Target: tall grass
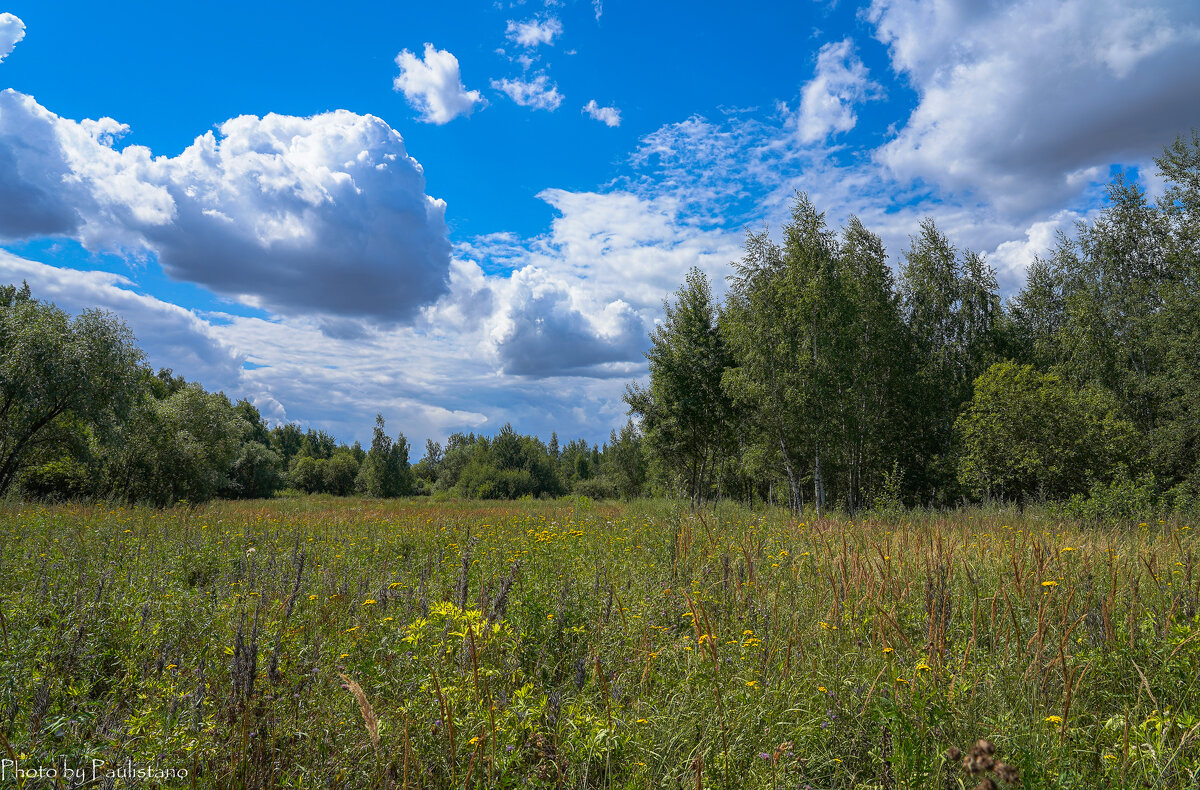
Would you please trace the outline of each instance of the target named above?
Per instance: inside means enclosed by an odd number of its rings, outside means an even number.
[[[380,502],[313,497],[157,511],[86,506],[0,508],[0,755],[29,766],[100,761],[186,768],[188,787],[876,787],[1194,787],[1200,767],[1200,583],[1191,526],[1175,522],[1082,528],[1034,511],[908,512],[880,518],[812,520],[727,506],[695,513],[666,501],[602,506],[584,500],[487,505],[463,502]]]

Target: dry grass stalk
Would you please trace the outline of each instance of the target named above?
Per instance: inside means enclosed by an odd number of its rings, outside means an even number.
[[[367,730],[374,748],[379,750],[379,723],[374,711],[360,685],[346,674],[339,674],[340,677],[346,685],[347,689],[353,694],[359,706]]]

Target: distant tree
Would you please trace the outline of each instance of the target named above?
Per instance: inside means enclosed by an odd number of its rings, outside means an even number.
[[[227,498],[270,498],[282,486],[283,478],[280,459],[267,445],[256,441],[242,440],[238,455],[232,462],[228,475],[228,483],[221,493]]]
[[[245,426],[240,449],[229,470],[227,486],[219,493],[226,498],[265,498],[273,496],[283,483],[283,469],[281,459],[271,448],[271,438],[265,422],[256,407],[244,398],[234,405],[234,411],[242,420]]]
[[[292,461],[300,452],[304,445],[304,433],[295,423],[287,423],[276,426],[271,432],[271,442],[273,450],[279,455],[284,468],[290,468]]]
[[[362,463],[357,476],[356,487],[359,492],[369,497],[382,498],[396,497],[413,493],[415,485],[408,457],[409,450],[407,442],[402,432],[395,443],[387,436],[384,419],[381,414],[377,416],[371,447]]]
[[[65,422],[76,420],[101,439],[111,434],[127,416],[139,390],[141,351],[135,346],[131,331],[114,315],[90,309],[73,318],[54,305],[34,300],[26,284],[19,289],[12,286],[0,287],[0,496],[8,491],[34,450],[52,441]]]
[[[748,236],[746,256],[736,265],[722,327],[735,363],[722,378],[726,392],[747,415],[757,446],[757,457],[781,465],[788,488],[787,502],[794,511],[803,507],[803,482],[811,480],[814,503],[819,511],[825,506],[831,462],[837,457],[835,434],[843,406],[838,391],[844,386],[848,304],[838,272],[836,236],[826,227],[825,219],[805,194],[796,194],[789,222],[784,226],[784,246],[778,247],[763,234]]]
[[[326,466],[328,462],[303,454],[296,459],[288,475],[289,482],[292,487],[306,493],[319,493],[325,491]]]
[[[340,447],[324,462],[323,475],[323,490],[328,493],[339,496],[346,496],[354,494],[357,476],[360,470],[360,464],[351,448]]]
[[[994,273],[980,256],[969,251],[960,254],[931,219],[925,219],[905,254],[901,270],[900,287],[902,310],[916,351],[918,396],[913,403],[916,420],[912,437],[914,468],[908,477],[942,504],[953,500],[955,493],[954,422],[969,397],[973,380],[997,359],[1001,307]]]
[[[878,494],[889,471],[898,463],[909,464],[911,451],[905,436],[913,427],[911,416],[915,398],[912,375],[913,354],[909,334],[904,324],[882,241],[864,227],[857,217],[851,217],[844,230],[838,252],[839,287],[847,306],[845,322],[846,338],[840,345],[846,350],[836,364],[842,369],[839,379],[843,391],[836,429],[841,435],[836,448],[843,473],[841,488],[850,513]]]
[[[301,453],[317,459],[329,459],[337,448],[338,444],[336,438],[324,431],[310,428],[304,435],[304,439],[300,449]]]
[[[558,473],[545,445],[534,437],[517,434],[510,424],[506,424],[491,440],[476,436],[469,444],[464,444],[461,435],[450,437],[444,465],[449,465],[452,458],[461,455],[467,459],[458,474],[454,489],[460,496],[484,499],[513,499],[525,496],[556,496],[564,492]]]
[[[249,429],[244,420],[222,394],[205,392],[197,383],[189,385],[161,400],[145,393],[127,421],[121,425],[113,440],[101,452],[105,488],[109,496],[158,505],[168,505],[178,501],[203,502],[229,486],[229,473],[242,445],[242,439]]]
[[[443,451],[440,443],[432,439],[426,439],[425,455],[414,467],[415,476],[430,486],[436,484],[443,459]]]
[[[679,481],[684,492],[695,504],[708,497],[722,453],[730,442],[726,419],[731,409],[730,401],[722,387],[722,376],[730,361],[717,325],[717,310],[707,275],[693,267],[672,302],[664,303],[664,318],[651,335],[651,348],[646,354],[649,364],[650,381],[646,386],[630,385],[624,395],[631,413],[639,416],[647,450],[667,476]],[[581,467],[576,470],[577,479],[587,479],[591,470]],[[569,444],[564,457],[572,452]]]
[[[647,480],[647,464],[643,448],[643,440],[633,420],[628,420],[618,434],[615,430],[610,433],[610,438],[604,454],[604,462],[605,476],[611,481],[618,495],[627,500],[643,495]]]
[[[1025,284],[1011,303],[1010,313],[1018,345],[1015,356],[1022,360],[1045,370],[1061,362],[1059,336],[1066,320],[1061,266],[1046,258],[1036,257],[1027,270]],[[1069,240],[1060,235],[1057,248],[1060,254],[1069,254]]]

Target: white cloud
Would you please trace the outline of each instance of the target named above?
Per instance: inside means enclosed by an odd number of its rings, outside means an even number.
[[[492,88],[503,92],[520,106],[552,111],[557,109],[563,101],[563,95],[559,93],[555,84],[550,84],[547,74],[539,74],[530,80],[514,79],[493,80],[491,84]]]
[[[870,230],[880,235],[893,263],[898,264],[922,218],[931,216],[956,245],[985,253],[996,268],[1002,291],[1009,294],[1019,288],[1032,256],[1050,249],[1056,230],[1072,231],[1074,218],[1091,216],[1076,210],[1057,209],[1028,218],[1009,216],[988,203],[944,200],[924,185],[899,179],[889,169],[872,159],[843,161],[822,146],[800,146],[790,126],[769,126],[748,118],[733,116],[720,123],[697,117],[665,126],[643,138],[633,164],[649,172],[630,186],[641,196],[656,195],[681,207],[678,222],[707,222],[761,229],[766,227],[776,234],[789,217],[789,203],[797,190],[806,191],[832,228],[842,227],[851,215],[857,215]],[[1086,193],[1083,205],[1094,205],[1097,193]],[[725,259],[740,258],[740,250]]]
[[[444,218],[445,204],[426,195],[423,170],[406,152],[401,136],[378,118],[339,111],[303,118],[276,115],[236,117],[200,137],[177,157],[153,157],[145,146],[114,147],[126,127],[111,119],[75,121],[54,115],[28,96],[7,89],[0,98],[0,237],[23,238],[58,235],[79,239],[90,249],[156,254],[168,274],[284,314],[312,313],[404,322],[446,290],[450,250]]]
[[[112,144],[127,128],[110,118],[78,122],[60,117],[38,104],[32,97],[10,90],[0,91],[0,206],[0,238],[22,238],[45,235],[68,235],[86,240],[93,247],[140,246],[138,233],[129,231],[131,225],[169,222],[176,208],[170,194],[160,185],[148,182],[144,173],[152,164],[149,149],[132,145],[118,152]]]
[[[53,303],[72,314],[87,308],[98,308],[115,312],[134,332],[139,346],[147,352],[147,362],[155,367],[168,367],[192,380],[202,380],[209,387],[234,393],[242,388],[241,375],[246,356],[215,335],[209,322],[200,314],[136,291],[136,285],[126,277],[108,272],[65,269],[25,259],[0,250],[0,284],[28,282],[35,298]]]
[[[858,121],[853,107],[863,101],[880,97],[880,87],[869,79],[867,69],[855,53],[853,45],[849,38],[839,42],[825,44],[819,49],[815,77],[802,88],[800,108],[795,120],[798,136],[803,143],[821,142],[831,134],[850,131]]]
[[[438,50],[430,43],[426,43],[424,49],[424,60],[407,50],[401,52],[394,58],[401,71],[394,81],[394,89],[403,93],[410,104],[422,114],[422,120],[439,125],[446,123],[461,115],[470,115],[476,105],[484,102],[478,90],[466,90],[461,78],[459,62],[453,54],[446,50]]]
[[[417,449],[426,437],[442,439],[451,431],[494,430],[510,420],[524,431],[535,431],[546,437],[556,428],[565,437],[582,434],[597,440],[625,418],[620,398],[625,383],[619,379],[559,379],[552,388],[533,378],[498,374],[494,362],[480,347],[484,326],[466,332],[444,331],[435,323],[387,329],[352,339],[329,338],[314,319],[304,317],[269,320],[190,310],[139,292],[132,280],[110,272],[63,269],[0,251],[0,283],[28,281],[36,298],[52,301],[69,312],[96,307],[113,311],[131,328],[153,367],[170,367],[177,373],[236,398],[247,397],[273,422],[292,421],[330,431],[342,439],[369,442],[375,412],[383,412],[391,432],[403,431]],[[466,273],[479,267],[458,261],[456,268]]]
[[[25,36],[25,26],[22,20],[14,15],[6,12],[0,14],[0,63],[13,51],[16,44],[20,42]]]
[[[621,121],[620,110],[614,106],[600,106],[593,98],[582,108],[582,112],[586,114],[595,120],[599,121],[610,127],[616,127],[620,125]]]
[[[1191,76],[1200,73],[1200,5],[1191,0],[1157,2],[1118,0],[1069,0],[1054,3],[1026,0],[1017,4],[983,4],[962,0],[928,3],[911,0],[874,0],[867,15],[879,39],[888,46],[893,68],[916,89],[920,100],[896,137],[878,152],[879,159],[901,179],[925,179],[947,192],[982,198],[1008,214],[1033,217],[1076,197],[1112,163],[1144,163],[1188,126],[1200,125],[1200,83]]]
[[[551,189],[538,194],[559,212],[547,234],[526,240],[495,234],[462,246],[461,252],[510,270],[509,276],[485,276],[476,264],[465,262],[449,293],[426,317],[433,323],[464,327],[462,316],[479,313],[480,303],[490,308],[478,326],[479,349],[506,374],[539,378],[570,376],[626,376],[640,374],[645,367],[641,352],[664,299],[676,290],[693,264],[720,278],[726,264],[738,255],[738,235],[691,226],[682,221],[676,203],[670,199],[656,200],[625,192],[591,193]],[[460,306],[469,299],[471,308]]]
[[[543,44],[552,45],[555,38],[562,34],[563,28],[560,20],[553,16],[543,20],[533,19],[522,21],[509,20],[507,23],[506,36],[509,40],[522,46],[533,48]]]

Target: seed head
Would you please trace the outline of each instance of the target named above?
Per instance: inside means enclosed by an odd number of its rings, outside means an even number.
[[[1019,780],[1019,775],[1016,768],[1002,761],[998,761],[994,767],[994,771],[999,778],[1006,783],[1011,784],[1016,784]]]

